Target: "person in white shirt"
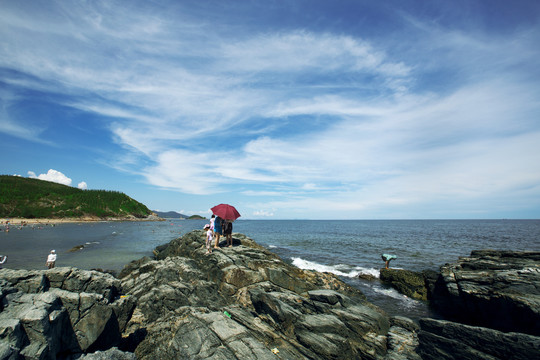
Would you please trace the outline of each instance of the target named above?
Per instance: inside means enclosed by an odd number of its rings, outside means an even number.
[[[211,245],[213,238],[213,230],[211,229],[209,224],[207,224],[204,226],[204,230],[207,230],[206,237],[206,246],[207,250],[206,254],[210,254],[212,252]]]
[[[57,257],[55,250],[51,250],[50,254],[48,255],[46,264],[49,270],[55,267],[55,264]]]

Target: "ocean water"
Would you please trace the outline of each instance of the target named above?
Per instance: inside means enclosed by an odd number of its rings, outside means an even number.
[[[234,223],[233,232],[243,233],[280,256],[283,260],[303,269],[331,272],[339,276],[350,285],[358,288],[374,303],[392,315],[403,315],[415,319],[428,315],[437,317],[424,303],[410,299],[376,281],[361,280],[357,275],[368,274],[377,278],[384,263],[381,258],[382,253],[394,254],[398,257],[390,263],[391,267],[419,271],[426,269],[436,270],[445,263],[452,262],[476,249],[525,250],[540,251],[540,220],[324,220],[239,220]],[[12,225],[9,232],[0,231],[0,254],[9,256],[5,268],[44,269],[46,256],[52,248],[58,252],[57,266],[74,266],[84,269],[98,268],[119,271],[130,261],[145,256],[151,256],[154,248],[195,229],[202,229],[206,220],[169,220],[164,222],[109,222],[62,224],[54,226],[28,226],[21,228]],[[73,247],[83,245],[83,250],[69,252]]]

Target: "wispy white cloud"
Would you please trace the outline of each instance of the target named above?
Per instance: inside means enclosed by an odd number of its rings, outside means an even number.
[[[12,5],[0,17],[0,33],[5,35],[0,56],[0,67],[9,69],[2,81],[9,85],[11,97],[28,89],[57,96],[59,104],[97,117],[122,151],[109,155],[108,164],[123,171],[142,175],[150,185],[189,194],[221,194],[233,191],[253,199],[253,215],[278,214],[280,208],[298,212],[319,208],[362,214],[386,208],[404,209],[452,199],[500,199],[499,193],[510,192],[520,199],[535,193],[534,181],[540,182],[540,175],[529,166],[538,160],[538,72],[536,68],[538,26],[491,38],[481,30],[465,31],[397,12],[405,26],[417,35],[415,42],[397,31],[392,39],[379,38],[375,41],[352,32],[340,33],[312,28],[274,28],[252,31],[200,19],[186,11],[168,13],[145,4],[131,5],[120,2],[99,2],[68,4],[57,2],[31,15]],[[20,123],[13,117],[7,92],[1,92],[0,132],[35,141],[46,131],[30,119]],[[215,26],[227,27],[227,31],[213,31]]]

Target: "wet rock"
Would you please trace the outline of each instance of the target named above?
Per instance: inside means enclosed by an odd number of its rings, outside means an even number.
[[[382,268],[380,271],[380,280],[384,283],[390,285],[403,294],[414,299],[427,301],[428,297],[428,292],[423,274],[407,270],[397,269],[386,269]]]

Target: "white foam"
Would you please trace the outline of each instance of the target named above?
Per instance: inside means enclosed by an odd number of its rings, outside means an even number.
[[[398,300],[402,303],[404,307],[413,307],[417,305],[418,301],[411,298],[398,292],[397,290],[390,288],[385,288],[373,287],[372,289],[373,291],[378,293]]]
[[[366,275],[370,275],[379,278],[379,271],[376,269],[365,268],[359,267],[352,267],[348,265],[343,264],[331,265],[325,265],[314,262],[293,256],[292,260],[292,264],[296,266],[301,269],[308,270],[314,270],[320,272],[328,272],[340,276],[352,278],[357,277],[361,274]]]

